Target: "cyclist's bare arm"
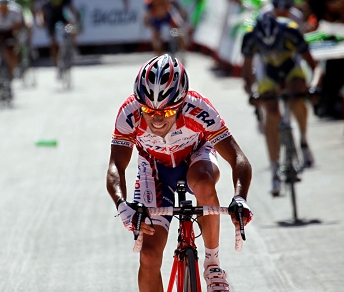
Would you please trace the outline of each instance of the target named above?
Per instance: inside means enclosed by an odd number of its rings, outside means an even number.
[[[107,173],[107,189],[115,204],[120,198],[127,199],[126,180],[125,175],[125,171],[130,161],[132,154],[133,149],[125,146],[111,145],[111,151],[109,165]]]
[[[302,54],[303,59],[307,62],[311,69],[312,69],[313,73],[312,79],[310,83],[310,87],[319,87],[320,85],[323,74],[323,72],[320,65],[318,61],[314,60],[309,50]]]
[[[251,165],[247,158],[235,140],[233,136],[231,136],[226,138],[219,142],[214,146],[217,152],[231,165],[232,171],[232,176],[235,192],[235,196],[240,196],[246,200],[252,176],[252,170]],[[247,223],[248,218],[244,217],[243,219],[245,226]]]
[[[253,58],[251,57],[245,57],[243,62],[242,71],[242,75],[244,82],[244,89],[246,93],[251,94],[252,92],[251,90],[252,86],[252,74],[253,62]]]
[[[125,146],[111,145],[111,151],[109,165],[107,173],[107,180],[106,185],[109,193],[115,204],[116,204],[120,198],[127,199],[126,180],[125,175],[125,171],[130,161],[132,154],[133,149]],[[154,234],[154,229],[150,226],[148,224],[142,223],[140,229],[143,233],[150,234],[150,235]]]

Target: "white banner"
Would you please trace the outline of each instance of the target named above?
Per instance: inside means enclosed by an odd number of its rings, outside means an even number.
[[[216,52],[218,51],[219,46],[227,19],[228,4],[228,0],[210,0],[207,1],[204,13],[196,29],[194,36],[194,42],[197,44],[202,45]]]
[[[240,13],[241,7],[239,3],[228,1],[227,11],[226,18],[226,24],[223,31],[223,34],[218,47],[217,54],[220,60],[223,60],[233,65],[241,65],[242,61],[241,51],[242,33],[238,27],[242,21],[240,18]]]
[[[144,7],[144,1],[132,0],[74,0],[74,6],[81,12],[83,31],[77,36],[77,43],[80,45],[105,44],[114,44],[133,43],[149,41],[150,37],[150,32],[148,28],[143,25]],[[33,42],[34,46],[43,47],[48,45],[48,35],[46,29],[35,26],[34,29]]]

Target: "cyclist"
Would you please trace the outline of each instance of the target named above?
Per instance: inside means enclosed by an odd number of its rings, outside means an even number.
[[[260,9],[259,13],[259,17],[263,17],[269,14],[275,17],[284,17],[289,18],[297,23],[301,29],[303,27],[304,21],[303,15],[301,11],[294,7],[294,0],[272,0],[271,3],[266,4]],[[258,75],[264,75],[264,62],[258,53],[254,57],[253,64],[255,75],[254,77],[259,79]],[[256,112],[259,116],[258,122],[258,126],[259,132],[264,133],[265,123],[264,114],[261,108],[257,104],[256,108]]]
[[[250,96],[252,93],[252,80],[251,76],[252,68],[252,61],[255,54],[259,54],[264,62],[264,69],[261,76],[257,76],[258,90],[259,94],[265,94],[276,95],[283,88],[288,94],[304,92],[308,91],[304,73],[300,65],[301,57],[305,60],[313,71],[313,76],[310,86],[317,87],[320,81],[321,73],[321,69],[311,55],[308,46],[303,37],[295,22],[286,18],[276,18],[271,15],[258,18],[256,26],[244,35],[241,51],[244,57],[243,70],[244,89]],[[262,106],[264,109],[266,117],[265,129],[264,129],[270,161],[270,165],[272,173],[272,184],[271,193],[275,196],[279,196],[280,186],[280,181],[277,173],[279,166],[279,145],[278,126],[281,116],[279,109],[277,100],[262,100]],[[303,156],[303,163],[305,167],[311,167],[314,163],[314,158],[310,150],[307,138],[307,106],[302,98],[289,100],[289,105],[293,114],[297,121],[300,132],[300,143]],[[285,83],[283,87],[281,89],[281,83]]]
[[[16,51],[17,39],[17,35],[19,31],[23,25],[23,20],[21,8],[11,5],[9,0],[0,0],[0,40],[3,44],[3,48],[2,52],[8,64],[10,71],[11,77],[13,77],[14,70],[18,64],[18,55]]]
[[[24,25],[23,23],[23,28],[25,28],[28,40],[28,43],[31,45],[33,31],[34,17],[34,0],[15,0],[15,3],[19,5],[21,8],[23,17]]]
[[[163,0],[145,0],[146,13],[144,17],[144,21],[145,25],[149,27],[151,31],[152,43],[153,50],[155,51],[158,56],[164,53],[162,36],[161,32],[164,25],[168,25],[173,28],[177,28],[182,26],[187,17],[186,13],[178,3],[177,1]],[[181,45],[186,47],[186,42],[185,44],[184,38],[181,38]]]
[[[243,203],[245,209],[244,225],[251,220],[252,214],[246,202],[247,194],[251,179],[251,165],[216,110],[208,100],[195,90],[189,90],[188,76],[181,62],[166,54],[151,59],[140,68],[134,84],[134,93],[128,97],[119,109],[112,138],[111,153],[107,177],[107,189],[116,205],[124,225],[127,229],[132,230],[134,212],[132,203],[127,203],[126,179],[125,172],[132,155],[132,149],[135,144],[138,151],[138,174],[135,186],[134,202],[141,202],[148,206],[161,207],[174,205],[174,192],[178,180],[187,180],[188,191],[194,194],[199,205],[219,205],[215,185],[219,178],[217,151],[231,166],[236,201]],[[141,229],[144,233],[143,247],[140,255],[140,265],[138,279],[140,291],[163,291],[160,269],[164,250],[166,244],[171,217],[153,217],[154,228],[144,223]],[[205,247],[204,276],[208,286],[208,291],[229,291],[229,286],[226,280],[226,273],[221,269],[218,256],[220,223],[219,216],[206,216],[200,220]],[[232,221],[237,224],[236,218]]]
[[[58,50],[58,44],[56,38],[56,24],[60,21],[65,24],[74,24],[78,18],[78,13],[76,9],[73,4],[72,0],[46,0],[43,5],[41,9],[37,11],[37,17],[39,18],[39,22],[46,26],[49,35],[50,41],[50,50],[52,59],[55,66],[57,66]],[[72,42],[75,47],[76,34],[72,34]],[[67,10],[70,14],[68,16]]]

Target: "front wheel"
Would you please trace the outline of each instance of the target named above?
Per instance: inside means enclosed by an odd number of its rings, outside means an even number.
[[[197,286],[196,265],[196,258],[193,250],[189,248],[186,252],[184,263],[185,263],[184,270],[184,283],[183,292],[198,292],[197,290]]]
[[[293,217],[295,222],[298,222],[299,221],[297,211],[296,194],[294,181],[293,183],[292,181],[289,185],[290,187],[292,203],[293,213]]]

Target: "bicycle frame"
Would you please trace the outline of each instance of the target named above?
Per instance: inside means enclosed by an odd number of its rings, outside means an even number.
[[[174,254],[174,258],[171,271],[167,292],[172,292],[176,281],[177,292],[185,292],[189,291],[192,292],[201,291],[201,285],[198,261],[198,253],[195,241],[195,235],[193,225],[192,212],[187,212],[184,214],[180,215],[179,221],[178,238],[178,244]],[[180,183],[177,188],[177,191],[179,203],[179,207],[192,207],[191,201],[185,201],[186,188],[184,184]],[[188,274],[190,278],[190,283],[186,282],[187,278]],[[194,255],[193,259],[188,259],[191,257],[190,252]],[[195,265],[192,267],[189,265]],[[186,269],[190,268],[189,271]]]

